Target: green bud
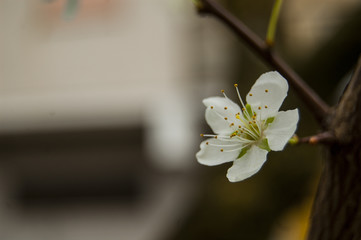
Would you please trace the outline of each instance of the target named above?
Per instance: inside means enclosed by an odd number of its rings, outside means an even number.
[[[296,135],[292,135],[294,136],[290,138],[289,143],[289,144],[294,145],[298,144],[299,140],[298,136],[295,134]]]

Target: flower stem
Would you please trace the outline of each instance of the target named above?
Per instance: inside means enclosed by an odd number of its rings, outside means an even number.
[[[331,144],[336,142],[337,140],[334,134],[330,131],[325,131],[327,132],[322,132],[316,135],[312,136],[304,137],[298,140],[297,144],[300,144],[305,143],[314,145],[318,144],[322,144],[326,145]]]

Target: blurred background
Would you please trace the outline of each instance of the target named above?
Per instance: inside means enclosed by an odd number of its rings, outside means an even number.
[[[246,94],[259,75],[271,69],[215,18],[197,16],[192,1],[177,0],[0,0],[0,240],[87,240],[110,239],[145,240],[218,239],[258,239],[263,240],[304,239],[311,205],[322,163],[322,150],[313,146],[288,147],[282,152],[270,152],[266,165],[254,177],[239,183],[229,183],[225,175],[230,164],[213,167],[200,166],[195,158],[201,139],[198,134],[210,131],[204,120],[203,98],[220,94],[220,89],[225,89],[228,95],[235,99],[233,84],[238,82],[242,96]],[[311,1],[289,0],[284,2],[280,18],[275,49],[329,104],[335,104],[349,78],[361,48],[361,3],[357,0],[329,0]],[[259,0],[224,0],[219,2],[241,19],[261,37],[265,37],[273,1]],[[282,109],[300,108],[301,118],[298,131],[299,136],[312,135],[318,131],[316,123],[291,89]]]

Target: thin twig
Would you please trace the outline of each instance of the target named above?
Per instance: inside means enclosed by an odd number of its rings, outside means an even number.
[[[299,139],[297,144],[305,143],[310,144],[314,144],[312,145],[319,144],[325,144],[327,145],[336,142],[336,138],[334,134],[332,132],[328,131],[326,131],[313,136],[304,137]]]
[[[264,41],[252,31],[241,21],[213,0],[201,0],[201,4],[199,4],[198,10],[200,14],[212,14],[217,17],[229,27],[249,45],[253,49],[270,65],[274,68],[289,81],[290,84],[315,117],[318,122],[322,123],[330,111],[329,106],[306,84],[304,80],[299,76],[275,53],[274,53]]]

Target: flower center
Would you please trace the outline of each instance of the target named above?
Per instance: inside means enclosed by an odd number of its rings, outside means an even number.
[[[265,119],[265,121],[261,116],[257,116],[257,113],[252,108],[250,104],[245,105],[239,93],[238,84],[234,84],[238,97],[242,107],[242,112],[235,115],[236,119],[240,120],[238,127],[230,136],[230,138],[235,138],[242,142],[248,142],[247,146],[253,145],[255,144],[259,147],[269,151],[268,141],[264,136],[264,130],[267,128],[268,124],[272,122],[274,118]],[[258,110],[261,110],[261,107],[259,105]],[[223,95],[227,98],[223,90]],[[268,92],[267,88],[265,91]],[[261,114],[261,111],[258,112]],[[264,107],[267,108],[267,106]]]
[[[239,157],[247,152],[252,145],[256,145],[260,148],[270,151],[267,138],[265,136],[264,132],[269,123],[273,122],[274,117],[265,119],[262,116],[261,106],[256,107],[259,109],[253,109],[249,103],[245,105],[240,95],[237,84],[234,84],[242,108],[241,112],[235,113],[234,118],[233,117],[234,112],[230,115],[217,113],[216,107],[218,110],[223,109],[226,111],[231,111],[227,109],[234,109],[232,106],[233,102],[227,97],[224,90],[220,90],[224,96],[231,104],[230,106],[222,106],[221,108],[210,105],[210,109],[214,110],[217,115],[225,120],[233,132],[229,135],[201,134],[201,137],[212,137],[223,143],[207,142],[205,144],[214,147],[218,147],[221,152],[226,152],[241,151]],[[240,148],[233,148],[236,146]],[[265,108],[269,108],[266,105]],[[267,88],[265,91],[268,92]]]
[[[248,140],[255,142],[257,142],[262,139],[263,135],[264,127],[264,121],[260,120],[257,119],[257,115],[256,112],[254,112],[249,104],[248,104],[242,109],[242,113],[237,113],[235,117],[239,120],[239,124],[236,126],[239,128],[232,133],[230,137],[237,137],[241,139]]]

